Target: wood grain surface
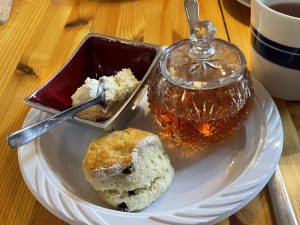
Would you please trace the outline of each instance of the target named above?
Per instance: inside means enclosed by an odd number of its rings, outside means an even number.
[[[169,45],[178,40],[188,37],[188,26],[184,15],[183,0],[15,0],[9,21],[5,24],[0,26],[0,99],[1,104],[0,111],[1,142],[0,163],[0,224],[67,224],[46,210],[31,194],[22,177],[18,164],[17,151],[9,148],[6,142],[6,135],[20,128],[30,108],[23,103],[22,99],[45,82],[65,63],[84,36],[92,32],[162,45]],[[249,36],[250,9],[233,0],[200,0],[200,19],[211,19],[217,29],[216,36],[230,41],[237,45],[245,54],[251,71]],[[300,219],[300,196],[299,192],[300,176],[300,103],[275,100],[281,114],[285,133],[285,137],[283,153],[280,163],[283,175],[296,215]],[[262,192],[240,211],[219,223],[223,225],[254,225],[275,224],[269,197],[266,187]]]

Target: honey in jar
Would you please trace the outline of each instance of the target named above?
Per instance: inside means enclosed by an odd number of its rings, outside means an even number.
[[[150,110],[154,115],[161,128],[161,133],[166,136],[187,143],[207,144],[216,142],[230,136],[242,126],[251,108],[253,100],[253,91],[251,78],[246,67],[246,61],[244,56],[240,50],[234,45],[221,39],[214,38],[215,29],[213,25],[210,21],[196,21],[193,25],[190,39],[186,39],[178,42],[166,48],[162,54],[159,64],[153,73],[149,82],[148,99]]]

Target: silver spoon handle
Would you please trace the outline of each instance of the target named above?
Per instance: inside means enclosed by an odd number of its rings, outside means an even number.
[[[97,98],[95,98],[89,101],[70,108],[58,114],[51,117],[40,122],[22,129],[13,133],[7,137],[7,141],[10,146],[14,148],[20,147],[21,146],[29,142],[43,134],[52,128],[67,120],[72,118],[78,113],[87,108],[96,104],[97,103],[101,104]]]
[[[194,32],[194,26],[197,21],[198,21],[199,15],[199,10],[198,1],[196,0],[185,0],[184,5],[186,14],[188,21],[188,22],[190,29],[190,34],[193,34]]]

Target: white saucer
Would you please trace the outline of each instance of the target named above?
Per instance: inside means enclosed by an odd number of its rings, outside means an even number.
[[[283,142],[283,131],[280,116],[272,99],[262,86],[254,80],[256,94],[254,106],[243,128],[232,137],[219,143],[205,147],[181,147],[169,148],[171,143],[165,143],[171,162],[175,169],[175,177],[170,187],[158,200],[142,211],[134,213],[127,213],[111,209],[100,200],[97,194],[84,179],[81,165],[88,143],[96,137],[104,134],[101,130],[67,122],[54,129],[32,142],[20,148],[18,153],[20,166],[25,182],[33,194],[47,209],[60,218],[72,224],[94,224],[109,225],[129,224],[134,225],[143,224],[148,225],[153,224],[188,224],[215,223],[234,213],[244,206],[260,192],[274,172],[281,154]],[[153,127],[145,96],[133,118],[127,118],[127,126],[137,127],[150,131]],[[37,122],[50,115],[32,108],[24,122],[24,126]]]

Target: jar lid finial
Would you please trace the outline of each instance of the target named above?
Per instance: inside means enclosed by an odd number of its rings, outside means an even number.
[[[196,55],[201,59],[206,59],[212,57],[215,53],[215,49],[211,46],[211,42],[214,38],[216,30],[214,26],[211,21],[205,20],[201,21],[198,19],[199,15],[199,10],[198,1],[196,0],[185,0],[184,4],[185,8],[186,15],[188,22],[190,30],[190,38],[193,44],[193,46],[190,53]]]

